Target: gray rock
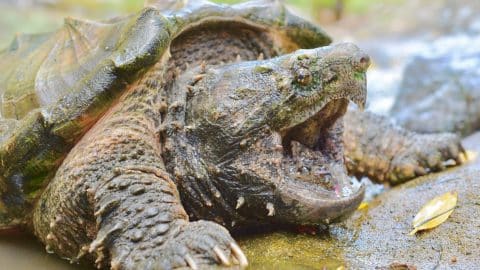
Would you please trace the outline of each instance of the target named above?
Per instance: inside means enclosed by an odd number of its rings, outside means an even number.
[[[396,100],[391,111],[392,116],[402,125],[409,129],[424,133],[441,132],[456,132],[466,136],[480,128],[480,39],[474,38],[463,40],[458,36],[456,41],[463,45],[445,50],[445,47],[450,47],[455,39],[444,39],[438,41],[430,47],[429,55],[420,56],[413,59],[406,67]]]

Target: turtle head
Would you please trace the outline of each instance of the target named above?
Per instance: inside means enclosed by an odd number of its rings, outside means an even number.
[[[198,167],[204,167],[209,181],[197,180],[195,185],[206,185],[206,193],[212,192],[210,202],[213,210],[216,201],[234,219],[296,224],[317,224],[331,221],[352,212],[363,199],[364,188],[349,177],[344,164],[342,136],[344,131],[342,118],[350,100],[363,108],[366,97],[366,70],[369,64],[369,57],[352,44],[341,44],[333,46],[298,51],[267,60],[243,62],[207,68],[201,79],[193,84],[193,94],[187,100],[185,115],[186,134],[185,139],[196,154],[183,163],[191,163],[190,168],[197,168],[190,178],[198,177]],[[202,190],[201,186],[189,189]]]

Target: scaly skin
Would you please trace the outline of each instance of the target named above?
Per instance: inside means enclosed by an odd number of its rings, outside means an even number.
[[[156,83],[161,70],[157,66],[139,82],[121,102],[99,121],[73,149],[57,172],[56,176],[38,202],[34,212],[34,229],[37,236],[47,245],[47,249],[74,261],[87,258],[94,261],[97,268],[128,269],[168,269],[186,266],[192,259],[198,264],[221,262],[221,255],[229,260],[237,247],[227,230],[216,224],[208,221],[188,222],[188,217],[181,204],[177,188],[166,171],[160,155],[162,151],[159,141],[158,127],[166,108],[160,96],[161,85]],[[244,260],[243,254],[238,254],[237,262]]]
[[[249,125],[270,125],[272,129],[286,129],[296,140],[304,131],[293,133],[287,130],[306,120],[297,117],[297,113],[285,114],[284,110],[294,110],[309,117],[320,109],[312,101],[322,104],[333,98],[341,100],[348,97],[364,103],[364,77],[357,82],[348,70],[364,73],[369,63],[350,66],[352,61],[364,61],[366,56],[353,45],[345,44],[336,47],[302,51],[265,61],[240,63],[234,65],[206,68],[200,65],[201,77],[187,70],[172,85],[162,77],[166,74],[167,78],[173,74],[164,71],[167,59],[162,60],[139,81],[128,92],[72,149],[36,205],[33,214],[33,228],[36,235],[46,244],[47,249],[73,261],[82,260],[93,261],[98,268],[129,269],[168,269],[189,266],[194,269],[203,264],[246,265],[247,260],[226,229],[210,221],[190,221],[181,201],[179,191],[190,193],[202,181],[211,185],[202,195],[206,202],[200,207],[211,210],[192,215],[195,219],[206,218],[223,223],[227,220],[245,224],[278,222],[283,223],[318,223],[344,215],[354,210],[363,197],[363,190],[330,199],[299,202],[289,207],[284,199],[303,195],[294,190],[285,189],[260,168],[250,167],[250,170],[259,170],[247,184],[242,178],[237,179],[245,199],[244,212],[233,213],[227,211],[243,206],[232,196],[236,190],[224,177],[239,177],[229,173],[242,163],[251,161],[250,153],[258,151],[265,153],[271,152],[275,145],[259,148],[257,144],[242,147],[249,151],[237,153],[230,166],[227,162],[212,171],[219,157],[224,155],[209,136],[204,138],[203,131],[218,120],[223,122],[222,110],[238,105],[222,98],[221,94],[238,93],[237,80],[231,85],[217,84],[231,75],[244,77],[242,85],[277,92],[263,96],[266,102],[259,104],[246,97],[242,98],[250,106],[266,112],[248,119],[241,113],[233,117],[238,121],[245,121],[237,135],[243,136],[243,127],[252,140],[262,142],[270,130],[254,128],[255,134]],[[343,67],[345,74],[339,73],[339,80],[321,82],[315,79],[318,73],[329,71],[332,61],[336,64],[331,67]],[[184,121],[194,126],[186,128],[182,121],[183,106],[180,101],[185,97],[185,81],[193,85],[193,96]],[[256,197],[254,184],[273,189],[273,194],[267,195],[266,212],[258,212],[258,205],[264,201]],[[313,159],[320,158],[332,166],[342,166],[340,160],[330,158],[301,147],[297,152],[309,153]],[[204,160],[198,161],[179,150],[197,151],[205,147],[215,150],[209,154],[197,153]],[[311,83],[306,84],[298,78],[298,65],[303,65],[302,73],[311,70],[313,77]],[[195,114],[196,110],[210,110],[211,101],[217,104],[214,115]],[[209,172],[206,179],[196,179],[189,174],[198,175],[204,164]],[[271,163],[267,154],[264,166],[282,173],[283,169]],[[281,107],[271,107],[272,102],[278,102],[278,93],[287,98]],[[323,112],[335,119],[344,109],[339,112],[333,107]],[[266,84],[266,76],[283,76],[280,85],[275,81]],[[292,100],[291,94],[309,94],[310,98],[299,97]],[[173,155],[178,158],[168,158],[169,168],[165,166],[163,157]],[[271,69],[267,74],[257,67],[269,65]],[[226,212],[219,221],[210,214]],[[209,118],[210,124],[203,126],[203,117]],[[184,203],[191,208],[192,202],[184,197]],[[251,214],[263,216],[253,220]],[[316,90],[320,83],[324,92]],[[228,134],[231,129],[220,126]],[[320,194],[333,193],[323,189]],[[338,183],[344,188],[350,183]],[[296,211],[291,212],[291,207],[298,207]],[[337,169],[335,176],[343,173]],[[167,99],[166,92],[172,92]],[[257,209],[253,214],[252,207]]]
[[[366,176],[373,180],[380,182],[388,182],[392,184],[398,184],[425,174],[446,169],[445,161],[452,160],[458,165],[462,163],[463,148],[460,142],[460,137],[452,133],[432,134],[421,134],[409,131],[399,126],[394,125],[388,118],[367,112],[361,112],[351,109],[345,116],[345,127],[344,139],[346,162],[349,173],[358,177]]]

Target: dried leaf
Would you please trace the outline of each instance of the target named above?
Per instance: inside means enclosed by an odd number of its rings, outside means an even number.
[[[363,202],[358,206],[357,210],[362,210],[368,208],[369,204],[370,203],[363,201],[365,202]]]
[[[408,235],[414,235],[417,231],[429,229],[433,228],[439,225],[445,221],[455,209],[457,202],[457,192],[448,192],[444,194],[436,197],[425,204],[422,208],[417,214],[413,220],[413,225],[414,229]]]
[[[466,161],[471,161],[475,160],[478,156],[478,152],[469,150],[467,150],[465,156],[466,154]]]

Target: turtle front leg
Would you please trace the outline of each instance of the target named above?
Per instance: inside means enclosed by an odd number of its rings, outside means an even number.
[[[449,133],[433,134],[420,134],[406,130],[391,123],[388,118],[367,112],[360,112],[355,110],[345,115],[345,125],[344,140],[346,161],[349,172],[357,177],[366,176],[376,181],[381,182],[387,181],[393,184],[397,184],[428,173],[443,170],[448,165],[457,165],[462,163],[464,152],[460,139],[457,135]]]
[[[220,264],[221,265],[246,264],[246,258],[226,229],[215,223],[206,221],[189,222],[188,217],[182,206],[176,186],[166,172],[160,155],[161,151],[159,140],[150,122],[145,118],[145,114],[119,114],[108,115],[91,130],[84,137],[72,150],[41,197],[34,210],[33,226],[36,234],[46,245],[47,250],[74,261],[83,260],[94,262],[98,268],[125,269],[170,269],[189,266],[194,269],[202,265]]]
[[[229,266],[233,264],[233,258],[239,258],[245,261],[245,257],[226,229],[215,223],[207,221],[189,222],[185,213],[180,203],[178,195],[172,182],[166,177],[142,171],[132,171],[123,173],[99,189],[94,195],[95,207],[95,214],[98,231],[96,237],[88,246],[88,252],[95,252],[97,267],[110,265],[111,269],[171,269],[188,266],[196,270],[199,265],[221,264]],[[110,262],[102,260],[110,256]]]

